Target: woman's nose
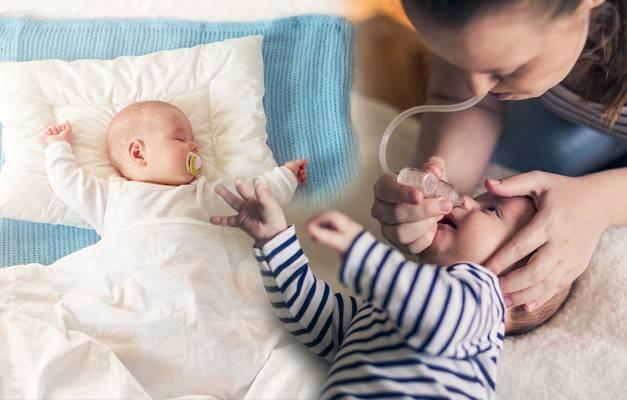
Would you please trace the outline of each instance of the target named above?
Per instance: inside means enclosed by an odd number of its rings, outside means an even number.
[[[468,86],[473,96],[483,96],[490,92],[494,87],[498,85],[499,81],[493,74],[487,73],[470,73],[468,77]]]

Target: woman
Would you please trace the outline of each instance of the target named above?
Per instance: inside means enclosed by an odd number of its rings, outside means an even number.
[[[444,159],[447,169],[447,179],[464,192],[471,191],[477,184],[493,152],[503,125],[503,102],[542,97],[548,109],[571,121],[587,124],[606,133],[627,139],[627,0],[478,0],[472,1],[402,0],[406,12],[421,37],[434,54],[429,93],[431,103],[448,103],[462,101],[473,96],[488,95],[478,106],[463,112],[424,115],[420,148],[425,159],[434,156]],[[499,196],[531,195],[539,210],[529,225],[506,243],[488,262],[488,267],[501,276],[501,284],[508,306],[524,305],[527,312],[543,304],[561,289],[569,285],[585,270],[602,232],[610,226],[627,224],[627,168],[618,168],[573,178],[536,170],[499,181],[487,180],[486,188]],[[451,203],[442,199],[424,199],[417,190],[397,184],[393,177],[383,176],[376,182],[373,214],[381,223],[384,236],[407,252],[417,253],[428,247],[437,231],[437,221],[451,210]],[[505,269],[530,255],[525,266],[510,273]],[[424,166],[442,174],[433,161]]]

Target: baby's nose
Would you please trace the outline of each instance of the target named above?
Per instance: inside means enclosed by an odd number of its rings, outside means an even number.
[[[463,194],[462,198],[463,204],[462,203],[462,208],[468,211],[475,209],[479,207],[479,203],[473,198],[469,196]]]
[[[190,151],[195,152],[197,152],[199,147],[197,143],[194,142],[190,144]]]

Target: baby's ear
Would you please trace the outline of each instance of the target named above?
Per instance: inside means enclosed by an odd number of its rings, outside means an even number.
[[[138,139],[129,143],[128,150],[128,155],[132,161],[138,163],[143,166],[147,163],[144,157],[145,145],[143,141]]]

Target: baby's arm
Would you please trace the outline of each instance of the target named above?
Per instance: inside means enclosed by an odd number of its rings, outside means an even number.
[[[269,188],[271,193],[278,203],[282,205],[288,204],[292,198],[299,183],[304,184],[307,179],[306,170],[307,160],[293,160],[286,162],[282,167],[276,167],[272,170],[263,174],[260,176]]]
[[[273,197],[280,204],[287,204],[292,198],[299,183],[304,184],[307,179],[307,174],[306,170],[307,160],[291,160],[280,167],[276,167],[258,177],[249,178],[243,181],[245,185],[252,186],[254,181],[261,180],[269,190]],[[233,181],[225,180],[214,182],[206,186],[203,190],[203,194],[205,201],[205,205],[210,215],[222,214],[228,212],[228,206],[221,202],[215,202],[215,198],[214,193],[218,187],[223,187],[230,191],[234,191],[236,186],[243,180],[236,179]]]
[[[107,182],[85,173],[77,164],[71,147],[72,135],[71,127],[68,122],[50,127],[43,132],[48,145],[46,151],[46,167],[49,181],[53,191],[64,203],[77,213],[99,232],[103,224],[105,208],[107,197]]]
[[[328,360],[332,360],[340,346],[350,322],[361,304],[361,300],[340,294],[334,294],[325,282],[316,278],[308,266],[308,261],[302,250],[293,227],[288,227],[284,214],[280,206],[272,197],[261,179],[255,181],[254,191],[248,184],[238,181],[236,186],[239,196],[222,186],[217,186],[216,191],[239,214],[226,217],[212,217],[212,223],[240,228],[252,237],[256,244],[255,252],[261,271],[267,293],[279,318],[296,337],[315,353]]]
[[[267,243],[260,249],[255,247],[255,254],[260,267],[265,289],[277,316],[290,332],[314,353],[331,362],[340,347],[351,321],[363,302],[358,298],[333,292],[327,283],[315,277],[308,265],[308,260],[301,247],[294,228],[290,226]]]
[[[443,267],[427,264],[419,264],[409,261],[398,251],[377,241],[370,233],[363,231],[353,242],[343,258],[341,281],[365,299],[372,301],[375,306],[386,309],[391,319],[395,322],[409,344],[421,352],[452,357],[462,357],[472,356],[494,345],[501,346],[504,333],[504,308],[496,277],[484,268],[471,264],[461,263]]]

